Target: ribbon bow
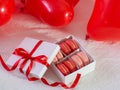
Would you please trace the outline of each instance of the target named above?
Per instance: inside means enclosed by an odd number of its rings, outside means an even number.
[[[42,64],[46,66],[47,68],[49,65],[47,62],[47,57],[45,55],[41,55],[33,57],[32,56],[33,53],[30,52],[29,54],[25,49],[21,48],[16,48],[18,49],[14,49],[16,50],[12,53],[21,57],[19,60],[23,59],[23,61],[20,66],[20,72],[23,73],[22,68],[23,70],[23,68],[29,59],[30,63],[31,62],[28,68],[30,68],[29,72],[32,68],[33,62],[37,62]]]
[[[1,57],[1,62],[3,66],[7,71],[11,71],[16,69],[16,68],[20,62],[22,60],[23,60],[20,65],[19,71],[22,73],[24,73],[23,70],[24,67],[27,62],[30,61],[30,63],[27,69],[25,74],[26,74],[27,79],[31,81],[38,80],[38,78],[34,77],[29,77],[30,72],[33,66],[33,63],[36,62],[40,63],[46,66],[47,68],[49,65],[49,63],[47,63],[47,57],[44,55],[35,56],[35,57],[32,56],[33,54],[40,45],[42,42],[43,41],[38,41],[37,43],[31,51],[29,54],[25,49],[21,48],[14,49],[16,50],[12,53],[14,54],[21,57],[20,59],[16,61],[12,67],[10,68],[5,64],[2,58]]]
[[[21,73],[23,73],[23,69],[25,65],[28,61],[29,59],[30,63],[26,71],[26,78],[27,76],[28,80],[33,81],[32,77],[33,78],[32,76],[30,79],[29,74],[33,66],[33,62],[37,62],[42,64],[46,66],[47,68],[49,65],[47,62],[47,57],[45,55],[41,55],[33,57],[32,56],[33,54],[40,45],[42,42],[43,41],[41,41],[37,42],[37,43],[31,51],[29,54],[25,49],[21,48],[14,49],[16,50],[12,53],[21,57],[17,62],[21,61],[22,60],[23,60],[21,64],[20,63],[20,68],[19,69]],[[34,80],[37,80],[39,78],[35,78],[34,76]]]
[[[45,55],[41,55],[33,57],[32,56],[32,55],[34,51],[33,52],[34,48],[29,54],[25,49],[21,48],[16,48],[18,49],[14,49],[16,50],[12,53],[21,57],[18,61],[21,60],[23,60],[21,64],[20,63],[20,68],[19,69],[21,73],[25,73],[23,71],[23,69],[25,65],[28,61],[29,59],[30,63],[26,71],[26,75],[29,81],[30,79],[30,81],[32,80],[28,77],[31,70],[33,66],[33,63],[36,62],[40,63],[46,66],[47,68],[49,65],[47,62],[47,57]]]

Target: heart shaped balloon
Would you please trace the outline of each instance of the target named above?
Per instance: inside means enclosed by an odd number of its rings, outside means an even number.
[[[14,3],[15,5],[14,0],[0,0],[0,26],[5,24],[9,21],[12,16],[14,12],[15,7]]]
[[[27,12],[28,10],[28,13],[34,16],[35,16],[43,22],[44,22],[52,26],[64,26],[71,22],[73,18],[74,14],[73,8],[67,1],[63,0],[26,0],[25,3],[25,8]],[[76,4],[75,2],[73,6]]]
[[[96,0],[95,3],[94,9],[91,17],[88,23],[87,32],[90,38],[95,39],[93,40],[111,41],[116,41],[120,40],[120,0]]]

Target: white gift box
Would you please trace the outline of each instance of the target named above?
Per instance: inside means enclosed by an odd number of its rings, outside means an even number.
[[[48,63],[52,65],[49,66],[51,66],[53,70],[56,74],[61,80],[63,83],[68,84],[72,83],[75,79],[77,74],[81,74],[81,76],[83,76],[94,70],[95,68],[96,61],[90,56],[90,53],[89,55],[80,44],[78,40],[74,37],[73,36],[69,36],[64,39],[60,41],[65,41],[63,40],[71,38],[78,42],[79,48],[78,52],[80,50],[86,53],[89,58],[90,62],[89,64],[65,76],[61,73],[54,63],[52,63],[52,62],[59,51],[60,49],[59,45],[56,44],[43,41],[40,45],[35,51],[32,56],[34,57],[36,56],[43,55],[47,56],[48,59],[47,60]],[[34,62],[34,64],[30,72],[30,76],[31,75],[35,77],[41,78],[44,74],[46,72],[47,68],[46,66],[40,63],[36,62]],[[40,40],[29,38],[25,38],[20,44],[17,48],[21,48],[25,49],[29,54],[31,51],[37,43]],[[7,62],[5,63],[11,67],[15,64],[15,62],[21,58],[20,56],[13,54],[7,59],[9,60],[5,61]],[[30,63],[30,61],[28,60],[23,69],[24,73],[25,73]],[[70,55],[65,56],[64,59],[69,57],[75,54],[75,52],[77,52],[77,49],[74,53],[73,51]],[[22,62],[22,59],[17,68],[19,69],[20,66]]]
[[[59,45],[56,44],[43,41],[37,49],[33,54],[32,56],[34,57],[40,55],[44,55],[48,58],[47,61],[50,65],[52,61],[60,49]],[[30,76],[31,75],[35,77],[41,78],[44,74],[46,72],[47,68],[46,66],[40,63],[36,62],[34,62],[34,64],[30,72]],[[17,48],[21,48],[25,49],[29,54],[39,40],[30,38],[29,39],[28,37],[24,39]],[[8,60],[6,62],[7,65],[11,67],[13,66],[15,62],[21,58],[20,56],[13,54],[8,58]],[[24,73],[25,73],[30,63],[30,61],[28,60],[23,69]],[[17,68],[19,68],[21,63],[22,63],[22,59],[21,62],[19,64]]]
[[[61,73],[54,63],[52,63],[51,67],[56,74],[60,79],[60,80],[66,84],[68,84],[72,83],[75,79],[77,75],[77,74],[81,74],[81,77],[87,74],[95,69],[95,67],[96,61],[90,56],[91,55],[87,53],[85,49],[84,51],[84,49],[80,44],[78,40],[74,37],[70,35],[64,39],[59,41],[60,42],[61,42],[67,39],[71,38],[75,40],[75,42],[76,40],[79,46],[79,50],[76,50],[76,51],[72,53],[70,53],[72,54],[64,57],[67,58],[68,58],[72,55],[74,55],[75,52],[79,51],[80,50],[87,54],[88,58],[89,58],[90,62],[89,64],[73,72],[65,76]]]

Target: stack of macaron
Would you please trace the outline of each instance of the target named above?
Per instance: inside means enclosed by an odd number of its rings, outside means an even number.
[[[79,48],[79,47],[78,43],[74,40],[70,38],[71,39],[68,39],[60,43],[59,44],[62,52],[67,55],[71,53],[77,49]]]
[[[59,61],[63,59],[64,57],[63,53],[60,51],[59,51],[55,58],[54,57],[53,63],[55,63],[55,64]]]
[[[68,58],[70,59],[67,59],[64,61],[60,63],[56,64],[56,66],[63,75],[65,76],[81,68],[90,63],[90,61],[86,53],[81,51],[79,52],[78,52],[70,57]]]
[[[90,61],[86,53],[82,51],[78,52],[75,54],[71,56],[71,59],[77,64],[78,68],[80,68],[90,63]]]
[[[57,67],[64,76],[65,76],[77,70],[77,68],[75,64],[71,59],[68,59],[58,64],[56,64]]]

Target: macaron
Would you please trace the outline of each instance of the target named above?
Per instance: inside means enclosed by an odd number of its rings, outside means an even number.
[[[71,49],[65,42],[61,42],[63,43],[60,43],[61,50],[66,54],[67,54],[67,55],[71,53]]]
[[[75,62],[69,59],[63,62],[65,66],[69,69],[70,72],[73,72],[77,70],[76,64],[74,63]]]
[[[57,57],[56,56],[52,62],[56,64],[58,61]]]
[[[84,66],[84,64],[80,57],[79,56],[75,54],[76,55],[71,56],[72,59],[78,66],[80,68]]]
[[[63,58],[63,54],[61,52],[60,50],[56,56],[58,60],[62,59]]]
[[[82,59],[82,60],[85,66],[86,65],[90,63],[90,61],[88,57],[87,54],[81,51],[76,54]]]
[[[57,67],[64,76],[68,75],[70,72],[68,68],[62,63],[60,63],[56,65]]]
[[[78,44],[75,40],[71,39],[69,39],[65,41],[65,44],[66,42],[71,49],[73,51],[79,48]]]

